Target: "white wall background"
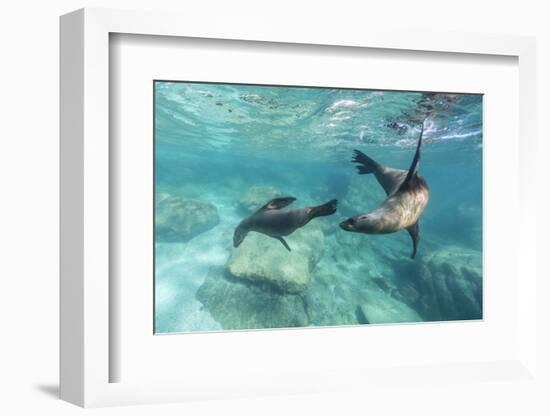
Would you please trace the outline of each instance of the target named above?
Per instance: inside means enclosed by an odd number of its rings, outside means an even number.
[[[406,26],[445,30],[536,35],[538,40],[538,98],[539,164],[541,196],[539,213],[547,215],[545,203],[550,201],[543,192],[549,189],[546,158],[550,155],[545,124],[550,112],[550,33],[545,2],[528,0],[514,1],[444,0],[358,1],[234,1],[106,0],[71,1],[67,0],[13,0],[3,2],[0,11],[0,182],[2,198],[0,204],[0,415],[39,414],[70,415],[80,413],[81,409],[57,400],[58,354],[58,188],[58,16],[83,6],[167,10],[175,10],[207,16],[217,12],[230,18],[237,13],[270,18],[280,22],[283,29],[287,19],[301,21],[306,32],[309,19],[324,19],[327,23],[327,31],[336,31],[343,25],[367,26],[384,22]],[[463,415],[500,414],[550,415],[550,406],[547,400],[550,384],[533,388],[532,384],[487,383],[473,386],[465,384],[424,386],[411,389],[390,388],[374,396],[365,391],[361,396],[342,393],[330,395],[225,401],[93,410],[95,414],[107,415],[144,414],[180,415],[257,414],[267,415],[294,414],[428,414]],[[540,357],[544,377],[548,377],[549,331],[539,331],[543,342]],[[549,251],[546,239],[549,221],[542,217],[539,244],[546,243],[541,253]],[[549,309],[545,302],[540,302],[541,328],[549,328]],[[550,290],[550,284],[543,282],[538,288],[542,301]],[[550,279],[549,267],[541,260],[539,265]]]

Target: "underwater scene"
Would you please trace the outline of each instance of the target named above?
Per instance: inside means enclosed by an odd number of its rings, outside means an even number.
[[[331,326],[482,319],[482,95],[468,94],[158,81],[154,81],[155,224],[154,333],[161,333]]]

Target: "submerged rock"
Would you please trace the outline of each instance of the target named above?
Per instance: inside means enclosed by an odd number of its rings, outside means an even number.
[[[312,323],[316,325],[354,325],[368,323],[359,306],[380,293],[384,298],[396,291],[397,284],[391,264],[394,260],[385,253],[385,245],[380,250],[382,240],[363,235],[351,233],[340,233],[335,237],[325,239],[325,254],[313,272],[311,284],[306,292],[308,311]]]
[[[356,290],[348,286],[347,282],[341,283],[342,275],[332,274],[329,272],[323,272],[317,273],[317,269],[312,278],[311,285],[304,294],[306,296],[307,310],[312,324],[316,326],[327,326],[356,325],[363,322],[358,318],[356,311],[356,306],[353,302],[354,297],[360,297],[360,290]]]
[[[170,196],[162,194],[157,198],[155,218],[155,224],[156,240],[159,242],[185,242],[202,233],[216,226],[219,222],[219,218],[217,210],[215,206],[207,202],[196,200],[184,199],[177,196]]]
[[[418,322],[423,321],[422,317],[414,310],[405,304],[382,292],[371,292],[364,302],[359,307],[361,313],[364,317],[366,323],[372,324],[391,323]]]
[[[226,270],[219,268],[210,268],[208,276],[198,290],[196,296],[213,318],[226,330],[268,328],[299,327],[309,325],[309,320],[302,297],[295,294],[282,294],[269,285],[249,282],[239,280],[228,274]]]
[[[278,197],[283,196],[281,192],[277,189],[271,186],[256,185],[249,188],[244,194],[238,201],[239,207],[245,212],[250,213],[259,208],[265,204],[272,199]]]
[[[419,305],[420,311],[427,320],[457,320],[482,319],[482,259],[481,252],[454,246],[438,250],[428,257],[426,262],[422,268],[418,291],[421,295]]]
[[[233,251],[227,265],[229,272],[236,277],[247,280],[270,283],[283,292],[296,293],[303,291],[309,286],[311,272],[322,256],[324,247],[324,236],[319,226],[311,222],[304,227],[297,230],[285,239],[291,248],[290,252],[277,240],[259,233],[250,232],[241,245]]]

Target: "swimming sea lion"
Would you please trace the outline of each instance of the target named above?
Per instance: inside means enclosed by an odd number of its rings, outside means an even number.
[[[357,167],[359,175],[373,173],[385,191],[388,197],[379,207],[369,213],[354,216],[341,223],[340,227],[346,231],[370,234],[383,234],[392,233],[405,228],[412,238],[413,248],[411,258],[415,258],[419,236],[419,219],[429,200],[429,191],[428,186],[424,178],[418,175],[418,169],[424,126],[423,122],[414,158],[408,171],[400,170],[387,167],[381,165],[360,151],[356,150],[352,161],[359,164]]]
[[[280,241],[287,250],[292,251],[283,237],[288,235],[307,224],[311,219],[321,216],[327,216],[333,214],[336,210],[338,200],[334,199],[320,206],[305,208],[289,211],[283,211],[282,208],[286,207],[297,199],[293,197],[283,197],[273,199],[246,218],[236,227],[234,234],[233,243],[234,247],[238,247],[244,240],[249,231],[254,231],[272,237]]]

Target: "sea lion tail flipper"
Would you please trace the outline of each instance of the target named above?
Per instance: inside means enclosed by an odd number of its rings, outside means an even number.
[[[419,162],[420,160],[420,153],[422,142],[424,130],[425,118],[422,122],[421,130],[419,136],[416,149],[415,155],[412,162],[405,179],[401,184],[399,189],[406,187],[408,187],[412,179],[417,176]]]
[[[359,164],[356,166],[359,174],[369,174],[374,172],[381,167],[379,164],[371,158],[362,152],[358,150],[354,150],[354,155],[352,159],[353,163]]]
[[[297,199],[293,197],[278,197],[280,198],[275,198],[271,200],[266,204],[260,208],[260,210],[277,209],[281,209],[289,205]]]
[[[310,219],[312,219],[321,216],[326,216],[331,215],[335,213],[337,208],[337,201],[336,199],[332,199],[326,203],[319,206],[314,207],[310,208]]]
[[[413,245],[413,251],[411,257],[413,259],[414,259],[417,251],[417,246],[420,238],[419,229],[419,225],[418,220],[416,223],[406,228],[412,239]]]
[[[291,250],[289,246],[286,241],[285,241],[283,237],[273,237],[275,238],[281,242],[286,249],[290,252]]]

